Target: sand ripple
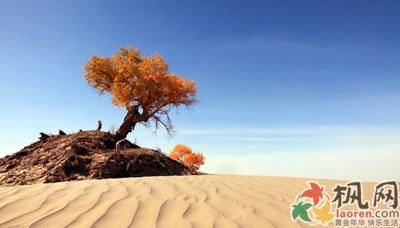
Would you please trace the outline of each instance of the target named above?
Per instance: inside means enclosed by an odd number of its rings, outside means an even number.
[[[306,180],[299,178],[236,176],[215,175],[200,176],[151,177],[81,181],[64,183],[40,184],[28,186],[0,187],[0,227],[144,227],[148,228],[159,227],[215,228],[221,227],[300,227],[300,225],[290,221],[289,208],[294,196],[305,187]],[[333,181],[320,181],[320,183],[330,186],[336,182]]]

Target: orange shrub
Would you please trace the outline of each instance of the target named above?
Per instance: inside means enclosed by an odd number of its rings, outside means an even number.
[[[191,148],[185,145],[179,144],[177,144],[174,148],[169,154],[170,158],[178,161],[189,167],[190,171],[193,172],[197,171],[204,162],[205,158],[203,154],[198,152],[194,153]]]

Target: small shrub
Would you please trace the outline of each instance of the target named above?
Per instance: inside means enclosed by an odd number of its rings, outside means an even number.
[[[174,148],[169,154],[170,158],[182,163],[187,166],[190,170],[192,172],[193,172],[197,171],[200,167],[200,166],[204,164],[205,158],[203,154],[199,152],[195,153],[193,152],[191,148],[185,145],[179,144],[177,144]]]

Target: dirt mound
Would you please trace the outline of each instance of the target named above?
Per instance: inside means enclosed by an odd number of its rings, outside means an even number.
[[[184,175],[189,173],[188,168],[180,163],[173,160],[161,152],[140,147],[126,140],[121,145],[121,155],[117,157],[115,154],[116,139],[114,135],[107,132],[89,131],[83,131],[73,134],[63,134],[51,136],[43,135],[40,140],[11,155],[0,158],[0,185],[18,185],[76,180],[129,177],[150,176]]]

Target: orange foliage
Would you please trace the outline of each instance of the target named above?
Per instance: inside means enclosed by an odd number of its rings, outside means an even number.
[[[129,111],[133,109],[137,110],[141,110],[140,116],[134,118],[139,122],[145,123],[152,119],[156,124],[156,128],[160,122],[169,132],[172,128],[168,115],[171,108],[181,105],[189,106],[195,103],[196,89],[196,85],[194,81],[183,78],[178,75],[169,72],[167,64],[162,56],[158,54],[150,56],[142,56],[139,49],[129,47],[127,48],[121,48],[117,53],[110,57],[105,57],[93,56],[84,66],[86,73],[84,77],[88,84],[95,88],[101,93],[107,92],[112,95],[112,101],[116,106],[125,107]],[[162,120],[163,115],[166,119]]]
[[[174,147],[174,149],[169,153],[170,158],[178,161],[186,165],[192,172],[197,171],[200,167],[200,166],[204,164],[205,156],[201,153],[194,153],[191,148],[185,145],[179,144]]]

